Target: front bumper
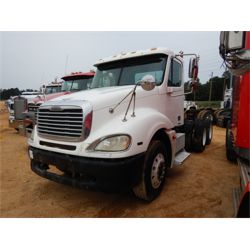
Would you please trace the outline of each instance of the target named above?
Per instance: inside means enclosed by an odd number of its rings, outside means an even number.
[[[59,183],[70,185],[74,187],[111,192],[131,189],[140,180],[142,167],[144,160],[144,153],[132,157],[119,159],[102,159],[81,157],[52,152],[31,147],[29,147],[29,151],[32,151],[31,168],[34,172],[40,176]],[[49,171],[49,165],[55,166],[64,173],[58,174]]]

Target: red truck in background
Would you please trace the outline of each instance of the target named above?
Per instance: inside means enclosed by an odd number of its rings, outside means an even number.
[[[48,94],[46,94],[46,88],[43,95],[40,95],[34,98],[25,105],[19,105],[18,113],[22,112],[23,119],[19,119],[19,124],[21,124],[22,130],[22,134],[26,134],[26,132],[31,132],[35,121],[36,116],[36,112],[40,105],[45,102],[56,98],[60,96],[69,94],[73,92],[84,90],[88,89],[88,88],[92,81],[93,76],[94,78],[95,72],[93,71],[92,71],[84,73],[82,72],[74,72],[61,78],[63,81],[60,87],[61,87],[60,92],[48,92]],[[25,108],[20,108],[20,106]],[[22,101],[25,102],[25,100]]]
[[[46,92],[45,91],[45,95],[34,98],[28,105],[28,112],[34,113],[40,105],[46,101],[48,101],[60,96],[64,95],[69,94],[72,92],[80,91],[82,90],[86,90],[91,82],[95,74],[94,72],[88,72],[84,73],[80,72],[74,72],[72,73],[61,78],[61,79],[65,80],[62,83],[60,92],[48,94],[46,96]]]
[[[227,67],[233,76],[233,91],[231,120],[228,122],[226,134],[226,151],[227,159],[231,161],[237,161],[240,168],[240,187],[235,189],[234,190],[234,199],[235,213],[236,217],[250,217],[250,31],[232,31],[230,32],[221,32],[220,37],[220,54],[224,60]]]
[[[36,115],[37,110],[41,104],[45,102],[56,98],[60,96],[66,95],[71,93],[88,89],[92,81],[93,76],[94,78],[95,72],[93,71],[92,71],[84,73],[82,72],[72,72],[72,73],[61,78],[63,80],[61,88],[61,92],[42,96],[43,97],[38,97],[33,99],[33,101],[28,104],[28,111],[24,120],[24,123],[27,131],[25,131],[29,133],[31,132],[33,128],[33,124],[35,123]]]

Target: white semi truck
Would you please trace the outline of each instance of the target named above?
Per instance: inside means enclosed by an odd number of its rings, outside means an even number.
[[[41,105],[38,110],[37,123],[29,140],[29,156],[31,160],[31,169],[37,174],[47,179],[81,188],[109,191],[116,191],[131,188],[136,196],[147,201],[151,201],[159,195],[163,187],[167,169],[180,164],[191,154],[184,150],[202,152],[212,139],[212,125],[210,120],[184,120],[184,99],[183,62],[184,53],[175,54],[171,51],[163,48],[154,48],[149,50],[124,53],[100,60],[95,65],[97,69],[90,90],[83,91],[49,101]],[[198,57],[194,56],[191,61],[189,74],[194,82],[197,76],[198,62]],[[54,166],[63,173],[59,174],[52,170]]]

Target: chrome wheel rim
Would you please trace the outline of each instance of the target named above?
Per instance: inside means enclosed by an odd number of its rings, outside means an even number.
[[[155,157],[152,165],[151,174],[151,183],[153,188],[156,189],[160,186],[162,182],[165,175],[165,159],[163,154],[162,153],[158,153]]]
[[[203,130],[203,136],[202,141],[203,147],[206,143],[206,129]]]
[[[211,140],[212,136],[212,124],[210,124],[209,131],[209,140]]]

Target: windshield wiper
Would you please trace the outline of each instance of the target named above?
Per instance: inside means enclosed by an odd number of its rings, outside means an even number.
[[[109,111],[111,113],[113,113],[116,108],[130,95],[131,95],[131,97],[129,101],[129,103],[126,110],[124,117],[122,121],[125,122],[127,121],[127,114],[131,104],[131,103],[133,99],[133,111],[131,117],[135,117],[135,105],[136,93],[136,89],[139,84],[140,86],[141,81],[141,80],[137,82],[136,83],[134,87],[118,104],[116,104],[114,108],[110,108]]]

